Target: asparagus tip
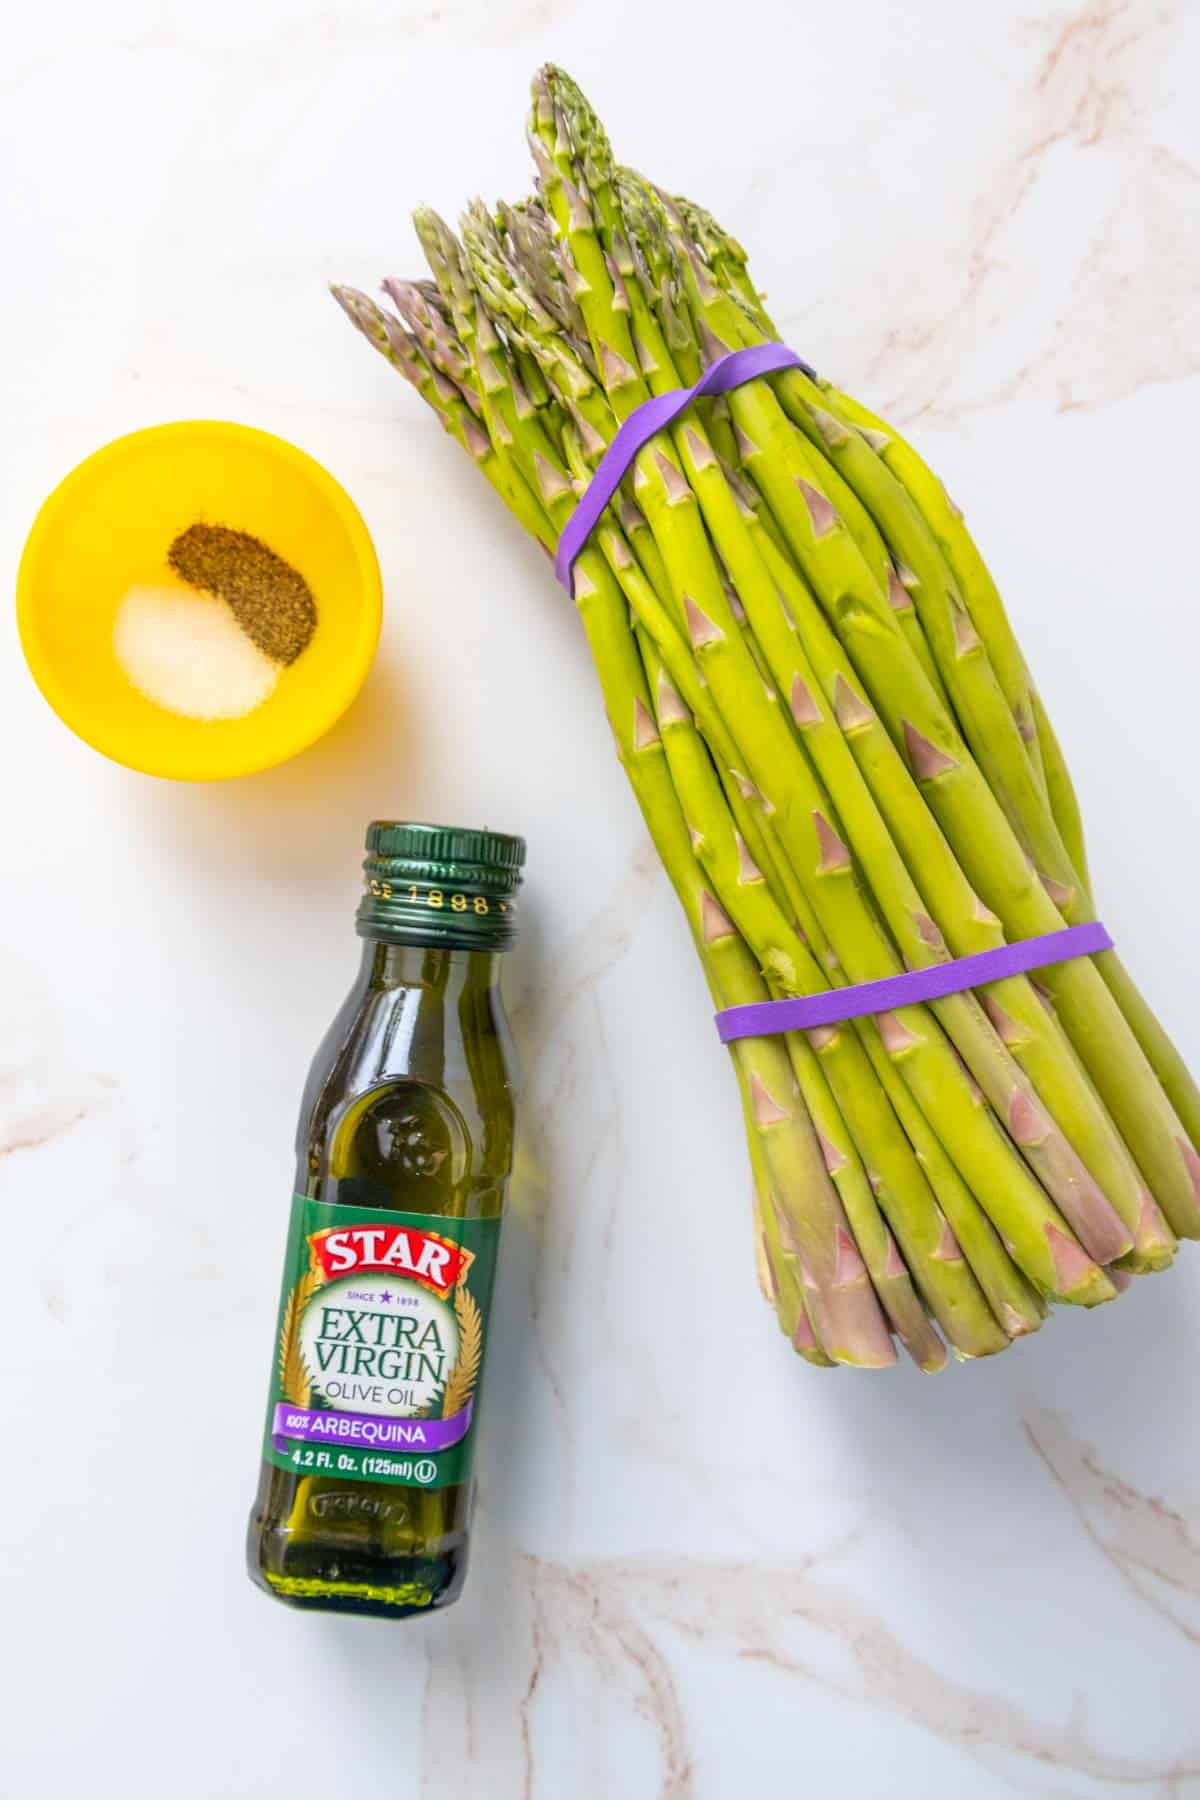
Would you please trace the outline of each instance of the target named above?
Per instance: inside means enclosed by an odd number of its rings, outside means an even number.
[[[1101,1271],[1075,1239],[1051,1222],[1046,1222],[1044,1229],[1054,1268],[1058,1291],[1065,1296],[1085,1288]]]

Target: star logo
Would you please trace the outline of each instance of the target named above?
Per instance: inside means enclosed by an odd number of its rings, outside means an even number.
[[[388,1291],[383,1291],[379,1296],[381,1303],[390,1304],[392,1297],[391,1293]]]

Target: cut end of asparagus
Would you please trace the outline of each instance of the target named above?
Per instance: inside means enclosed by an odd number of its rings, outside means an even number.
[[[800,1353],[819,1351],[819,1346],[806,1310],[802,1305],[792,1341],[794,1346]]]
[[[1161,1210],[1148,1190],[1142,1189],[1140,1193],[1139,1217],[1135,1237],[1135,1246],[1140,1259],[1150,1268],[1165,1268],[1173,1260],[1177,1247],[1177,1241]]]
[[[1052,1223],[1047,1222],[1044,1231],[1054,1270],[1056,1287],[1059,1296],[1067,1301],[1087,1305],[1114,1297],[1115,1291],[1103,1271],[1083,1249],[1077,1241]]]

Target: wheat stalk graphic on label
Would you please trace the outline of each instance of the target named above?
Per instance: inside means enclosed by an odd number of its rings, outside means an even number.
[[[441,1417],[449,1418],[463,1409],[470,1398],[478,1376],[482,1352],[482,1321],[479,1307],[467,1288],[461,1282],[456,1286],[454,1306],[460,1334],[459,1355],[447,1381],[441,1408]]]
[[[311,1394],[311,1378],[300,1349],[299,1334],[305,1308],[324,1280],[324,1274],[320,1267],[312,1267],[293,1287],[284,1311],[278,1350],[278,1363],[281,1390],[286,1400],[295,1406],[307,1407]]]

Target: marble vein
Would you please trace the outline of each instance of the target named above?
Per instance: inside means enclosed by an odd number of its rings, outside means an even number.
[[[1088,0],[1063,23],[1028,27],[1051,37],[1013,105],[1004,150],[979,170],[963,236],[944,256],[933,295],[919,312],[906,311],[905,290],[890,282],[883,291],[898,320],[882,329],[858,385],[887,397],[883,409],[901,425],[925,417],[951,421],[1022,397],[1046,400],[1061,410],[1087,410],[1116,403],[1150,383],[1183,381],[1200,369],[1200,339],[1191,324],[1200,272],[1200,170],[1158,139],[1158,98],[1170,66],[1178,8],[1152,0]],[[1040,207],[1071,191],[1075,159],[1091,157],[1097,166],[1079,177],[1086,227],[1074,266],[1042,290],[1028,244]]]

